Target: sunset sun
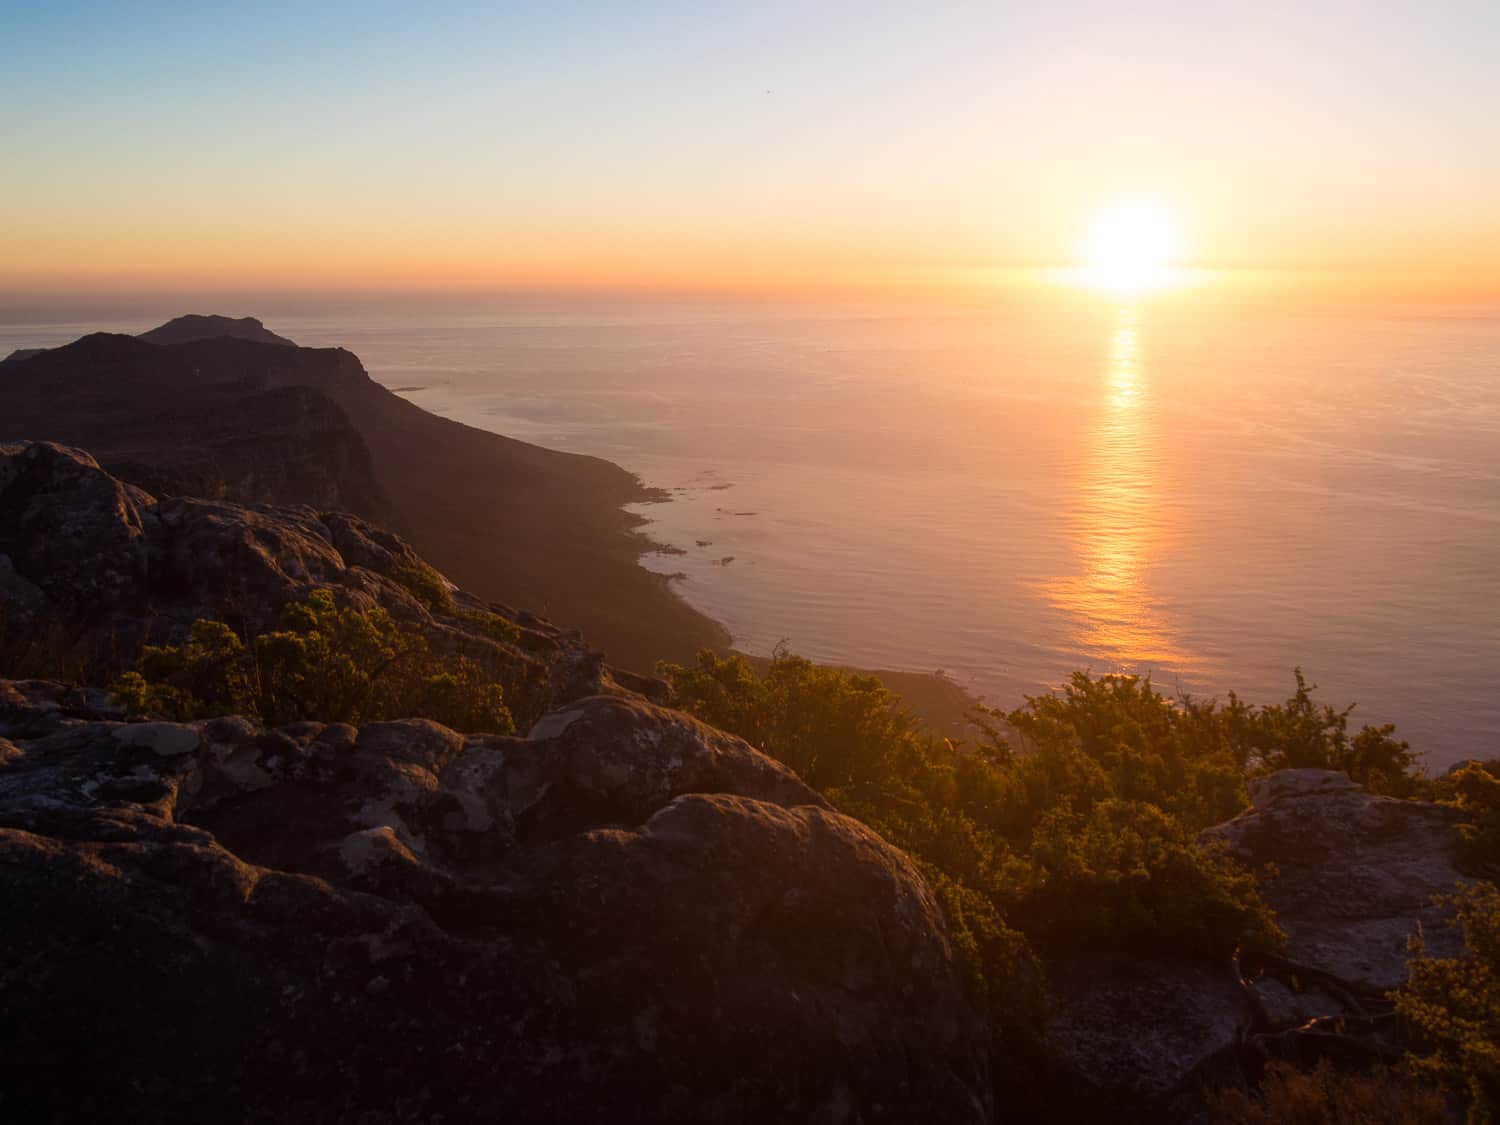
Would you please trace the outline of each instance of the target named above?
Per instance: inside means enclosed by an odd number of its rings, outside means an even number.
[[[1162,289],[1175,283],[1181,277],[1179,267],[1183,250],[1181,224],[1171,208],[1155,202],[1116,203],[1093,215],[1080,244],[1077,279],[1089,288],[1125,296],[1133,296]]]

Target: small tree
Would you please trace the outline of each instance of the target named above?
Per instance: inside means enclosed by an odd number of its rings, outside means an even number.
[[[460,729],[509,733],[514,727],[501,684],[467,657],[435,658],[423,635],[403,629],[380,607],[364,610],[339,606],[328,590],[318,590],[284,608],[279,630],[259,636],[250,648],[223,622],[199,619],[182,646],[147,647],[137,669],[122,676],[114,686],[115,697],[133,714],[154,714],[183,721],[239,711],[272,725],[307,719],[351,723],[420,716]]]

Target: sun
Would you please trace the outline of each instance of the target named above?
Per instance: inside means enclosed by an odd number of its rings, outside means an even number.
[[[1075,273],[1076,280],[1090,288],[1126,297],[1132,297],[1162,289],[1177,283],[1182,275],[1179,266],[1183,250],[1181,225],[1175,213],[1166,205],[1153,201],[1132,201],[1115,204],[1100,211],[1092,219],[1079,247],[1080,268]]]

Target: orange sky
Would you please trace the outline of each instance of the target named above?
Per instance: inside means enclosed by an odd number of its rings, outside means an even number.
[[[1188,266],[1304,286],[1500,296],[1500,67],[1500,17],[1486,4],[1258,6],[1062,4],[1037,13],[974,5],[704,4],[515,6],[501,13],[438,5],[417,20],[408,6],[372,2],[348,9],[267,5],[249,13],[148,4],[116,26],[66,3],[22,15],[1,48],[0,290],[25,291],[163,286],[401,289],[530,286],[776,289],[968,287],[1010,282],[1069,263],[1088,217],[1117,199],[1148,192],[1179,215]]]

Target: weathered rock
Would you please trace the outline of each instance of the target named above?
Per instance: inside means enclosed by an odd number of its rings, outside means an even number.
[[[1306,1026],[1312,1020],[1323,1018],[1337,1018],[1345,1013],[1345,1006],[1336,998],[1321,988],[1297,988],[1275,976],[1265,975],[1250,983],[1249,988],[1260,1010],[1260,1016],[1266,1030],[1274,1032]]]
[[[538,725],[533,738],[469,737],[420,721],[349,727],[304,722],[269,732],[236,717],[191,725],[100,722],[60,685],[0,683],[0,1028],[0,1108],[10,1120],[393,1122],[397,1121],[828,1122],[984,1121],[990,1119],[984,1033],[964,1001],[938,906],[910,862],[861,825],[829,810],[793,776],[740,741],[640,701],[591,698]]]
[[[1461,938],[1446,924],[1452,912],[1432,900],[1453,892],[1463,878],[1458,865],[1456,823],[1462,816],[1457,810],[1428,803],[1372,795],[1335,771],[1303,769],[1282,771],[1252,783],[1253,808],[1227,823],[1204,830],[1203,839],[1224,844],[1233,855],[1260,875],[1261,889],[1287,936],[1285,959],[1292,965],[1326,977],[1359,994],[1378,997],[1406,981],[1410,939],[1420,930],[1432,954],[1446,957],[1457,952]]]
[[[1230,967],[1166,958],[1104,957],[1091,961],[1054,966],[1048,977],[1054,982],[1054,1014],[1047,1031],[1047,1044],[1066,1068],[1067,1080],[1057,1097],[1066,1104],[1073,1104],[1082,1119],[1113,1120],[1159,1108],[1176,1096],[1192,1097],[1198,1086],[1238,1067],[1238,1052],[1253,1026],[1255,1010]]]

